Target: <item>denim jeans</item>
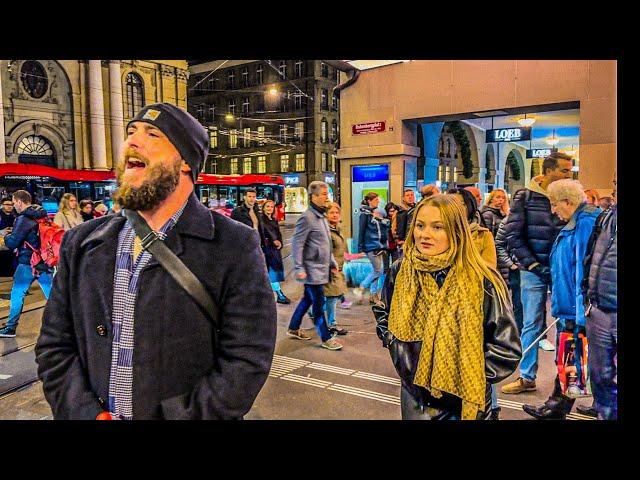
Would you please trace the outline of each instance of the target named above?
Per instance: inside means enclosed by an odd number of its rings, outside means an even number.
[[[335,326],[335,316],[336,306],[341,296],[332,296],[330,297],[325,297],[326,301],[326,305],[327,323],[328,327]]]
[[[281,289],[280,282],[271,282],[272,291],[277,292],[281,291]]]
[[[373,294],[377,293],[380,288],[379,282],[380,278],[383,274],[384,260],[384,252],[380,252],[377,256],[373,251],[369,252],[366,252],[366,254],[371,263],[373,267],[373,271],[364,279],[360,285],[361,288],[370,288],[370,292]]]
[[[325,299],[322,285],[316,285],[304,284],[304,296],[300,301],[292,317],[289,325],[289,329],[294,330],[298,330],[302,322],[304,316],[311,305],[314,318],[314,325],[323,343],[332,337],[325,320],[324,311],[324,307]]]
[[[11,328],[17,328],[19,320],[24,304],[24,299],[31,285],[36,278],[33,274],[30,265],[18,264],[13,279],[13,286],[11,292],[9,317],[7,322],[6,327]],[[49,298],[52,285],[52,275],[48,273],[42,273],[37,278],[40,286],[46,298]]]
[[[509,287],[511,291],[511,295],[514,315],[519,334],[521,334],[523,327],[523,310],[521,298],[520,271],[519,269],[509,270]]]
[[[589,366],[591,383],[599,419],[608,420],[617,420],[617,312],[606,313],[593,306],[590,313],[586,320],[586,329],[589,346]]]
[[[521,294],[521,298],[523,310],[523,327],[521,333],[521,342],[523,351],[532,344],[544,329],[546,316],[546,305],[548,285],[534,273],[527,271],[520,271]],[[538,347],[532,347],[522,358],[520,365],[520,373],[523,378],[531,381],[535,380],[537,375]]]
[[[495,384],[491,384],[491,409],[494,410],[498,408],[499,408],[497,393],[497,387]]]

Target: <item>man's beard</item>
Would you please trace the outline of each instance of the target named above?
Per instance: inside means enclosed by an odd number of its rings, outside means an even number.
[[[123,159],[117,166],[116,170],[119,187],[117,191],[117,200],[121,207],[130,210],[147,211],[152,210],[162,203],[170,194],[176,190],[180,177],[181,165],[181,161],[176,161],[172,166],[168,168],[161,163],[150,164],[149,160],[142,156],[131,150],[126,150],[123,156]],[[145,168],[147,177],[139,187],[135,187],[122,179],[127,165],[127,158],[135,158],[142,161],[146,164]]]

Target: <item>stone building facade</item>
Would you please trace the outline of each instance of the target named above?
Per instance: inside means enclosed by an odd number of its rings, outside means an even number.
[[[118,158],[126,135],[125,125],[145,104],[164,101],[186,108],[188,70],[186,60],[1,60],[0,65],[0,110],[3,116],[0,124],[0,163],[34,163],[58,168],[77,169],[111,170]]]

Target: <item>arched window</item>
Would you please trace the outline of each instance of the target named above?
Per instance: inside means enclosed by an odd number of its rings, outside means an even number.
[[[19,163],[25,163],[43,165],[53,167],[55,167],[55,156],[53,148],[46,138],[36,135],[29,135],[21,140],[17,146],[18,160]]]
[[[140,110],[144,105],[144,85],[142,79],[135,73],[131,72],[127,74],[125,90],[126,94],[126,110],[128,118],[133,118]]]

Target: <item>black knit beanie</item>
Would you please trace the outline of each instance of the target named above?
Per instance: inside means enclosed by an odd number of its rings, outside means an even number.
[[[127,129],[132,122],[144,122],[155,126],[165,134],[181,155],[185,162],[190,166],[194,184],[203,165],[209,150],[209,137],[205,128],[191,115],[183,109],[168,103],[157,103],[144,106],[133,119],[127,125]]]

